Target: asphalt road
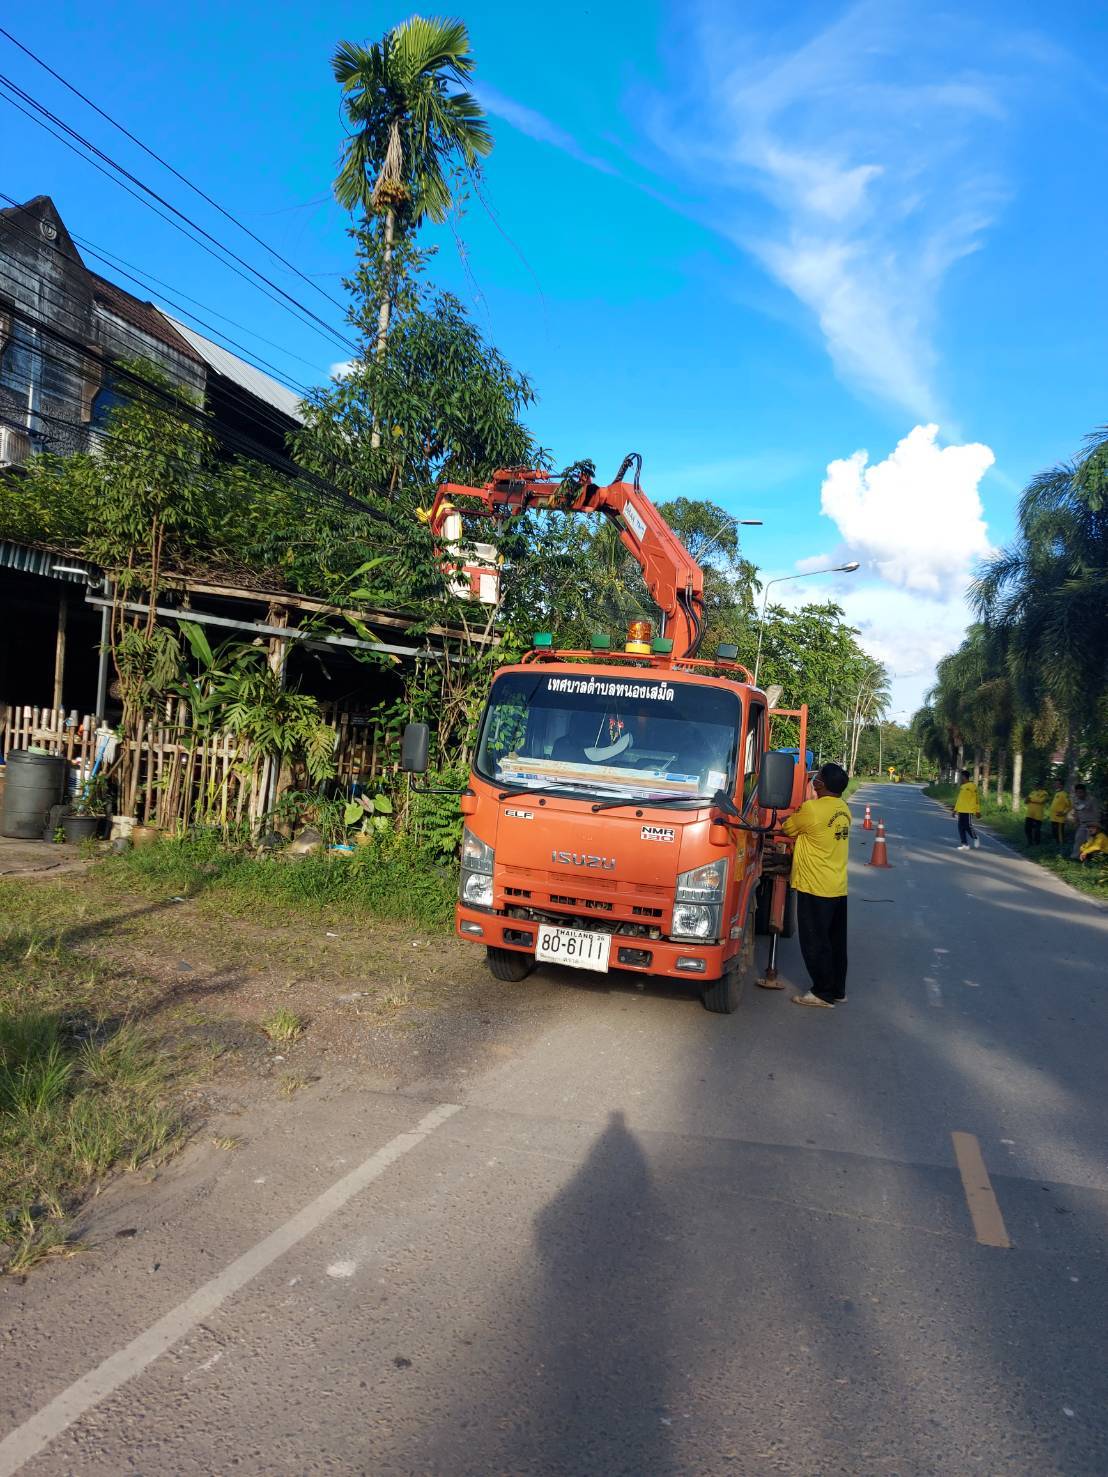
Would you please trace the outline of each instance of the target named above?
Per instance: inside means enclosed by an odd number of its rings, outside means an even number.
[[[112,1217],[134,1217],[134,1200],[103,1205],[97,1253],[0,1291],[0,1473],[753,1474],[1102,1474],[1108,1470],[1106,1027],[1108,1023],[1108,914],[986,838],[979,852],[957,853],[953,821],[912,787],[875,787],[869,796],[888,822],[891,871],[866,869],[870,837],[853,832],[850,1001],[832,1013],[792,1008],[788,993],[750,991],[735,1017],[713,1017],[679,994],[552,970],[508,989],[535,992],[535,1017],[503,1040],[492,1065],[390,1091],[324,1088],[256,1129],[237,1155],[196,1151],[155,1191],[135,1238],[115,1240]],[[803,983],[793,942],[780,955],[786,981]]]

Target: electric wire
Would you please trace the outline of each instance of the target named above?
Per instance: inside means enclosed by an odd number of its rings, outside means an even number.
[[[70,82],[33,51],[0,25],[0,33],[58,82],[190,189],[226,219],[235,225],[279,262],[317,292],[341,310],[345,307],[315,282],[309,274],[304,273],[229,211]]]
[[[5,76],[0,73],[0,97],[19,112],[71,149],[75,153],[227,267],[276,302],[306,326],[313,328],[344,348],[357,350],[354,343],[245,259],[226,246],[183,212],[53,113]],[[173,220],[149,201],[155,200],[178,218]],[[125,180],[131,180],[138,190],[130,188]],[[64,132],[58,133],[51,123]],[[16,98],[28,104],[25,108]]]

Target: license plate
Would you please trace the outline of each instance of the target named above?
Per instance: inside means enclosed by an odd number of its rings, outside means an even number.
[[[541,925],[537,935],[536,959],[599,972],[608,972],[611,938],[609,934],[545,925]]]

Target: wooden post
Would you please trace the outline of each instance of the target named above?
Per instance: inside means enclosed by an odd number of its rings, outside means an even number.
[[[67,589],[63,588],[59,595],[53,693],[53,706],[55,710],[62,709],[64,675],[66,651],[66,638],[69,602]]]

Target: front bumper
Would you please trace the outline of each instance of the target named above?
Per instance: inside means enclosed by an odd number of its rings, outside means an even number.
[[[723,944],[684,943],[625,935],[616,930],[612,935],[611,964],[614,969],[677,979],[689,984],[700,984],[720,978],[730,958],[741,949],[741,941],[733,940]],[[456,907],[455,931],[458,936],[471,942],[533,954],[538,923],[471,908],[459,903]],[[692,971],[687,967],[678,967],[678,960],[703,960],[704,970]],[[579,926],[567,916],[565,927]]]

